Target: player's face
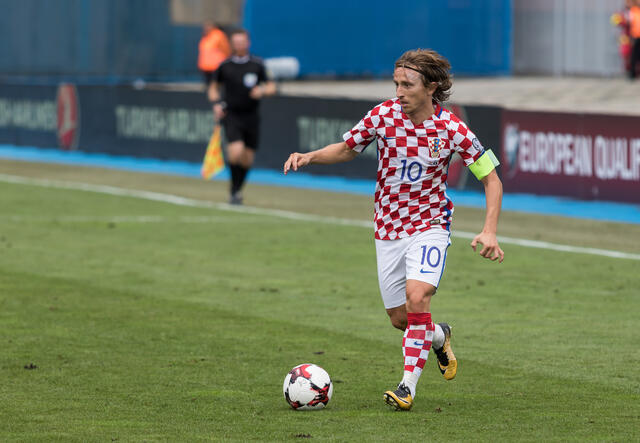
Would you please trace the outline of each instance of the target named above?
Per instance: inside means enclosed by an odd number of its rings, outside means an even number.
[[[234,53],[239,56],[243,56],[247,54],[249,49],[250,43],[249,39],[247,34],[242,33],[237,33],[232,35],[231,40],[231,46]]]
[[[406,114],[412,114],[418,112],[426,106],[430,105],[432,101],[432,97],[435,87],[426,88],[423,82],[421,74],[413,70],[401,67],[395,69],[393,78],[396,86],[396,94],[402,106],[403,110]]]

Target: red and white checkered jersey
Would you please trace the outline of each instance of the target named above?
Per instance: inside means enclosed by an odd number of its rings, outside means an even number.
[[[439,105],[435,105],[435,113],[427,120],[416,126],[403,111],[399,100],[395,98],[377,105],[352,129],[342,136],[349,148],[361,153],[367,145],[377,138],[378,152],[378,166],[375,196],[375,239],[392,240],[407,237],[434,227],[449,229],[453,211],[453,204],[446,194],[448,165],[452,155],[456,152],[460,154],[466,166],[471,165],[484,153],[484,149],[476,137],[460,119]]]

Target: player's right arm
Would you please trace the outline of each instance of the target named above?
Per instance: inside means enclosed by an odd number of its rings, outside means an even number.
[[[358,153],[350,148],[345,141],[329,145],[321,149],[305,153],[292,153],[284,164],[283,170],[285,175],[292,169],[296,171],[301,167],[311,164],[334,164],[349,161],[355,158]]]
[[[301,167],[311,164],[331,164],[349,161],[353,159],[370,143],[377,137],[376,127],[381,121],[378,115],[380,104],[372,110],[368,112],[362,120],[353,128],[342,136],[345,141],[325,146],[324,148],[302,154],[297,152],[290,155],[284,166],[284,174],[286,175],[290,169],[296,171]],[[375,114],[375,123],[372,118],[373,114]]]

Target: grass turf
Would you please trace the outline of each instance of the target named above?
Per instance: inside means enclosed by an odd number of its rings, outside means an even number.
[[[382,392],[397,384],[402,371],[400,333],[389,325],[378,295],[372,232],[367,229],[292,221],[271,217],[176,206],[130,198],[0,183],[0,366],[5,382],[0,385],[0,440],[172,440],[351,440],[426,439],[437,440],[592,440],[625,441],[640,439],[640,352],[638,348],[638,262],[509,246],[505,264],[490,263],[474,256],[465,240],[454,239],[448,255],[447,270],[432,309],[436,321],[449,321],[454,327],[454,346],[461,365],[457,379],[448,383],[439,375],[432,355],[421,381],[414,409],[409,413],[392,413],[382,404]],[[307,413],[290,410],[281,395],[282,380],[290,368],[302,362],[313,362],[327,369],[334,380],[334,397],[325,411]]]

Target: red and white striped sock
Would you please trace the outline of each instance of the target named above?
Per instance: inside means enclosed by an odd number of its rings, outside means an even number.
[[[434,328],[430,313],[407,313],[408,326],[405,331],[403,339],[404,371],[404,376],[402,381],[410,390],[413,398],[415,395],[416,387],[423,368],[427,360],[432,343]]]

